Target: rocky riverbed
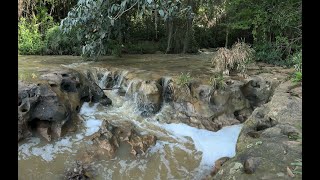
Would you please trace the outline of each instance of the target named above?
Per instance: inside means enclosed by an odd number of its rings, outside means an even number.
[[[285,69],[264,64],[253,64],[248,67],[248,77],[244,78],[234,74],[224,77],[225,86],[221,88],[214,87],[210,82],[212,71],[209,55],[133,55],[119,59],[110,57],[101,58],[99,62],[83,62],[79,57],[63,56],[19,56],[18,107],[19,179],[29,174],[33,173],[34,180],[46,176],[50,179],[80,177],[95,179],[120,179],[124,178],[161,179],[272,179],[301,178],[302,146],[301,148],[302,124],[302,89],[300,84],[293,84],[290,79],[291,69]],[[181,83],[181,76],[188,73],[190,77],[186,83]],[[74,172],[70,172],[75,161],[80,162]],[[91,171],[87,170],[83,167],[92,167]]]

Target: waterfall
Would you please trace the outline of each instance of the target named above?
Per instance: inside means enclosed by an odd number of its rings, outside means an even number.
[[[110,71],[106,71],[103,75],[103,76],[99,82],[98,80],[98,86],[102,89],[104,89],[106,85],[106,81],[110,73]]]
[[[123,79],[128,73],[129,72],[125,70],[123,71],[122,71],[120,75],[117,76],[119,76],[117,80],[116,86],[114,87],[119,88],[120,88],[123,81]]]
[[[172,82],[172,78],[170,77],[163,77],[162,80],[163,87],[162,96],[164,98],[164,102],[168,102],[172,100],[173,98],[173,89],[172,84],[169,84]]]

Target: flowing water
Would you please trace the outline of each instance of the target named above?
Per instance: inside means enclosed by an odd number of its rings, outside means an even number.
[[[128,86],[125,96],[118,96],[115,90],[105,92],[108,97],[112,99],[113,105],[106,107],[99,104],[84,103],[79,113],[83,119],[79,119],[76,125],[78,129],[74,132],[66,132],[63,137],[48,144],[43,138],[32,137],[19,142],[18,153],[18,178],[22,180],[25,179],[63,179],[66,169],[71,167],[76,160],[81,160],[80,154],[88,149],[92,143],[87,137],[97,132],[104,119],[113,122],[130,121],[141,134],[148,134],[155,135],[158,139],[156,145],[151,147],[144,155],[137,157],[131,155],[128,145],[121,144],[114,158],[101,157],[93,161],[91,167],[94,171],[94,179],[199,179],[210,173],[216,160],[222,157],[233,157],[235,154],[235,147],[242,125],[236,125],[222,128],[220,131],[214,132],[202,129],[198,129],[184,124],[167,124],[156,121],[159,116],[166,118],[166,113],[171,107],[165,103],[160,112],[154,116],[146,118],[140,116],[137,109],[134,101],[130,101],[128,97],[130,94],[131,84],[136,82],[131,82]],[[107,71],[99,81],[99,86],[103,88],[108,75]],[[115,86],[120,86],[122,81],[123,74],[119,78]]]

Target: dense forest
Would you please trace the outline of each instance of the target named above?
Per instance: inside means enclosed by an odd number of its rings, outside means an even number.
[[[176,0],[63,0],[18,0],[18,43],[19,55],[81,55],[84,59],[94,60],[103,55],[109,55],[120,56],[125,53],[132,54],[171,53],[197,53],[204,48],[230,48],[237,42],[244,42],[250,45],[254,50],[254,60],[287,67],[295,67],[297,80],[301,80],[302,74],[302,14],[302,0],[296,0]]]

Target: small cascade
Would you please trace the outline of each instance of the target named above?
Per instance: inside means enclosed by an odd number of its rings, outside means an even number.
[[[108,82],[106,82],[110,73],[112,73],[110,71],[106,71],[103,75],[103,78],[102,76],[101,80],[98,81],[98,86],[102,89],[104,89],[106,87],[106,83]]]
[[[118,76],[117,81],[115,87],[116,88],[120,88],[122,84],[123,80],[123,79],[128,73],[129,72],[125,70],[121,72]]]
[[[169,102],[173,100],[173,96],[174,92],[172,84],[172,78],[170,77],[163,77],[162,80],[163,91],[162,92],[162,96],[164,100],[164,102]]]
[[[130,81],[126,90],[125,97],[128,98],[132,97],[134,94],[138,92],[139,84],[139,83],[143,82],[142,81],[138,79],[134,79]]]

